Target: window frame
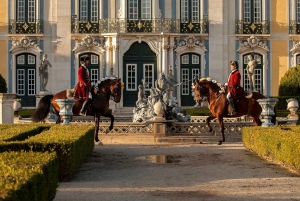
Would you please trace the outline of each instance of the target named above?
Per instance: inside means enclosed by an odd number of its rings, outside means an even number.
[[[201,19],[201,15],[204,15],[202,14],[201,13],[201,5],[200,0],[180,0],[180,19],[182,23],[192,22],[193,23],[199,23]],[[198,5],[195,5],[196,4]]]
[[[262,0],[244,0],[243,3],[243,21],[246,23],[261,23],[262,21],[262,15],[263,7],[262,9],[263,3],[262,5]]]
[[[31,23],[36,21],[37,13],[36,14],[37,10],[36,8],[37,4],[37,0],[16,0],[16,21],[21,22],[27,22],[25,21],[31,22]]]
[[[147,20],[152,19],[152,0],[128,0],[127,5],[127,16],[129,20],[138,20],[136,19]]]
[[[79,0],[79,20],[82,21],[89,21],[93,23],[95,23],[99,21],[99,13],[100,7],[99,0]]]

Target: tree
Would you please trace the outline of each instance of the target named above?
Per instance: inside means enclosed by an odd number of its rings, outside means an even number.
[[[279,96],[300,96],[300,65],[295,66],[297,67],[293,67],[289,69],[281,79],[280,81],[279,90]]]
[[[0,73],[0,93],[7,93],[8,89],[7,90],[7,85],[6,81]]]

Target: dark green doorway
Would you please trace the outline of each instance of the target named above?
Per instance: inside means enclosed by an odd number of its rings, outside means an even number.
[[[181,80],[179,81],[183,83],[181,86],[181,106],[193,106],[196,104],[194,98],[192,94],[192,90],[191,85],[192,87],[192,81],[194,77],[194,76],[198,76],[200,79],[201,73],[200,75],[201,70],[200,66],[201,62],[201,56],[197,54],[193,53],[189,53],[181,56],[180,60],[181,64],[180,73]]]
[[[27,53],[25,54],[21,54],[16,56],[16,88],[17,98],[21,99],[22,107],[36,107],[36,56],[32,54]]]
[[[132,44],[129,50],[124,54],[123,63],[123,80],[125,80],[125,84],[123,104],[124,107],[135,107],[138,96],[138,85],[143,84],[141,80],[144,80],[145,92],[149,94],[149,88],[154,87],[154,83],[157,78],[157,62],[156,55],[145,42],[137,43]]]

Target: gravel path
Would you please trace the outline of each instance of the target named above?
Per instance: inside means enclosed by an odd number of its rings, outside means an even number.
[[[293,173],[276,165],[270,163],[249,152],[243,147],[242,143],[226,143],[220,146],[213,144],[200,144],[178,145],[171,144],[165,145],[112,145],[96,146],[91,156],[80,168],[78,172],[70,182],[64,182],[59,185],[56,196],[55,201],[76,201],[74,200],[87,201],[111,201],[115,200],[130,201],[136,200],[141,201],[148,201],[153,200],[158,201],[173,200],[171,201],[187,200],[192,201],[206,200],[204,201],[217,200],[239,201],[268,200],[280,201],[287,200],[300,200],[300,176]]]

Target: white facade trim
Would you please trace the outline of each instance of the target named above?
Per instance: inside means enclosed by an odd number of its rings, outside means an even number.
[[[256,36],[252,35],[247,40],[247,42],[244,42],[240,41],[240,45],[238,50],[237,51],[239,55],[239,59],[240,67],[243,65],[243,61],[244,55],[251,54],[249,53],[254,53],[261,54],[263,57],[262,65],[263,71],[263,84],[262,82],[263,89],[262,93],[265,95],[269,94],[268,93],[267,89],[267,85],[268,81],[267,78],[268,72],[267,74],[268,66],[268,62],[269,62],[267,57],[269,52],[269,50],[264,41],[259,40]],[[243,70],[240,70],[241,78],[241,82],[244,83],[244,79],[243,81],[244,75]]]
[[[201,56],[201,62],[200,66],[201,72],[201,76],[204,76],[205,74],[205,68],[206,62],[205,57],[205,53],[207,50],[204,44],[202,43],[193,36],[189,36],[185,38],[185,40],[180,42],[178,46],[174,51],[176,52],[176,57],[175,66],[177,69],[177,80],[179,83],[181,76],[180,67],[181,55],[183,55],[187,53],[193,53],[197,54]],[[177,91],[176,93],[177,95],[178,105],[181,106],[181,98],[180,87],[177,87]]]
[[[40,87],[39,89],[40,83],[39,74],[37,73],[39,68],[39,63],[40,63],[38,59],[40,59],[40,54],[42,51],[39,46],[39,44],[37,44],[30,39],[29,37],[25,36],[19,40],[15,38],[12,38],[12,47],[9,51],[12,55],[12,59],[10,63],[11,64],[12,74],[12,93],[16,93],[16,56],[19,54],[25,53],[29,53],[35,55],[36,61],[35,60],[36,68],[36,91],[37,95],[40,91]]]
[[[79,55],[86,53],[93,53],[99,56],[99,76],[100,78],[103,77],[103,72],[102,68],[106,67],[105,66],[104,64],[105,60],[105,56],[106,50],[103,46],[103,45],[95,41],[94,37],[87,35],[87,36],[80,40],[77,40],[75,46],[72,51],[74,52],[75,56],[74,62],[75,74],[76,72],[77,74],[80,63],[79,62]],[[78,76],[75,76],[75,83],[79,82],[78,81]]]

